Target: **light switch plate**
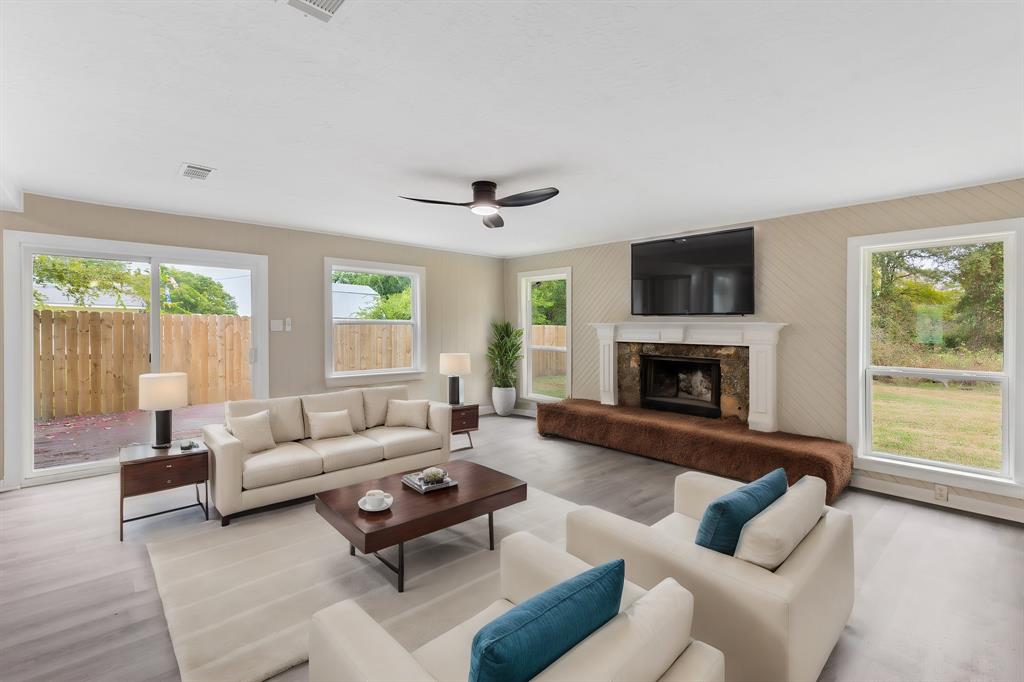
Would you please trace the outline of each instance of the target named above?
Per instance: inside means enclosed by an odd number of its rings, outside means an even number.
[[[284,324],[282,320],[278,319],[272,319],[270,322],[270,332],[280,332],[284,330]]]
[[[287,332],[291,332],[292,330],[292,321],[290,317],[286,318],[285,319],[285,331]]]

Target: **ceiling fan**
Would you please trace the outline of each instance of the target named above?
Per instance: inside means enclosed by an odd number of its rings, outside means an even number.
[[[483,225],[488,228],[499,228],[504,225],[504,221],[498,213],[500,208],[529,206],[545,201],[557,195],[559,190],[553,187],[532,190],[508,196],[500,199],[496,199],[496,183],[491,181],[476,181],[472,183],[473,193],[473,201],[461,203],[401,196],[401,198],[424,203],[468,207],[474,214],[483,216]]]

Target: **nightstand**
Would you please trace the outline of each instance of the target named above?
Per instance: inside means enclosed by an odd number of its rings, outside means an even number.
[[[479,404],[453,404],[451,407],[451,431],[452,435],[461,434],[466,434],[469,439],[469,446],[465,448],[459,448],[459,450],[469,449],[473,447],[473,443],[470,433],[479,429]]]
[[[124,523],[197,506],[203,510],[205,518],[209,519],[209,497],[208,486],[209,464],[209,451],[201,440],[182,440],[173,442],[169,448],[154,449],[150,444],[136,444],[120,448],[120,538],[123,542]],[[180,487],[187,485],[196,485],[196,503],[126,519],[124,515],[124,502],[126,498]],[[183,451],[180,445],[194,441],[198,447]],[[205,502],[200,502],[199,487],[200,482],[204,487]]]

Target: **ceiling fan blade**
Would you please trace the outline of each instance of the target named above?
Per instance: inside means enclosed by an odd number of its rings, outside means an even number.
[[[461,203],[437,200],[400,196],[400,198],[424,203],[465,207],[470,206],[471,202]]]
[[[559,189],[552,187],[532,190],[516,194],[497,200],[497,204],[502,207],[516,207],[532,205],[545,201],[555,196],[559,193]]]
[[[488,228],[499,228],[504,226],[504,221],[499,214],[495,214],[483,217],[483,225]]]

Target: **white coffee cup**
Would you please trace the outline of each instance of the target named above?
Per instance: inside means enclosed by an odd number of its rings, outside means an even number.
[[[371,509],[383,509],[386,505],[386,494],[383,490],[368,490],[364,497],[366,506]]]

